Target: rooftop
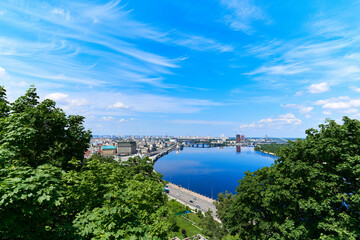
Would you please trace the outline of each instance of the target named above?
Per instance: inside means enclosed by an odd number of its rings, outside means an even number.
[[[102,150],[116,150],[116,147],[114,146],[102,146]]]

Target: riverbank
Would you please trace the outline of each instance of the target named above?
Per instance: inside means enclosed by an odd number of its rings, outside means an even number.
[[[255,150],[257,151],[268,154],[273,156],[277,156],[277,155],[271,152],[269,152],[261,150]]]

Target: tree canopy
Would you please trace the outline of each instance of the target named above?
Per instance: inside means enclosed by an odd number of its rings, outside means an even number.
[[[169,221],[171,213],[166,205],[167,196],[161,192],[165,184],[162,180],[162,175],[153,171],[153,163],[147,158],[131,158],[126,162],[122,163],[96,155],[89,159],[84,159],[84,153],[88,146],[91,135],[90,131],[86,131],[83,125],[84,118],[80,116],[67,116],[61,109],[56,107],[55,102],[47,99],[40,102],[35,88],[31,87],[24,95],[12,103],[7,102],[5,89],[0,86],[0,239],[165,239],[174,225],[174,221]]]
[[[41,102],[38,101],[39,97],[36,93],[36,89],[32,86],[25,94],[12,103],[7,102],[4,88],[0,88],[0,160],[1,158],[0,166],[2,167],[6,164],[13,164],[17,166],[25,166],[36,167],[41,165],[47,163],[60,167],[65,170],[69,169],[68,163],[73,157],[82,161],[84,153],[88,147],[91,136],[90,131],[86,131],[83,125],[84,117],[75,115],[66,116],[62,109],[56,107],[56,103],[54,101],[47,99]]]
[[[319,129],[308,129],[306,139],[290,143],[289,147],[284,148],[278,153],[279,159],[270,167],[266,167],[254,172],[247,172],[244,178],[240,180],[234,196],[221,196],[218,208],[220,217],[225,227],[233,235],[238,234],[241,239],[360,239],[360,196],[359,192],[360,186],[360,121],[344,117],[342,125],[328,119],[325,124],[319,125]]]

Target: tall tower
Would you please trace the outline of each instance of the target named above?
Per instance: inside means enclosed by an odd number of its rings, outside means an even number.
[[[237,134],[236,137],[236,143],[240,143],[241,140],[240,135],[241,134]]]

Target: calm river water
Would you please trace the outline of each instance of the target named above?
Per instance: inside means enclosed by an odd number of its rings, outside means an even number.
[[[277,157],[256,151],[251,147],[242,147],[241,153],[237,153],[235,147],[226,147],[221,149],[217,148],[185,148],[177,154],[176,150],[161,158],[156,162],[154,167],[156,171],[164,174],[164,179],[173,183],[184,187],[212,198],[217,198],[218,193],[227,191],[234,193],[239,180],[244,176],[244,171],[254,171],[265,166],[270,166]]]

